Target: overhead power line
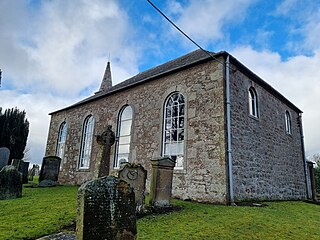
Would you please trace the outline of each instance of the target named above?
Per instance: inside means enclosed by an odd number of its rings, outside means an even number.
[[[154,8],[172,25],[181,33],[189,40],[200,49],[216,61],[222,64],[223,65],[225,65],[224,62],[221,61],[214,56],[213,57],[212,53],[204,49],[196,42],[190,37],[181,29],[171,20],[156,6],[149,0],[147,0],[152,6]]]

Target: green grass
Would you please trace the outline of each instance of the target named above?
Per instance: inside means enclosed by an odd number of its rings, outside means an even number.
[[[270,202],[268,207],[261,208],[255,207],[234,207],[185,202],[174,199],[173,204],[183,206],[183,210],[166,214],[145,217],[138,220],[137,226],[138,230],[138,239],[150,239],[154,240],[159,239],[188,239],[192,240],[201,239],[297,239],[320,239],[320,205],[316,205],[308,203],[296,201],[292,202]],[[0,239],[34,239],[38,237],[59,232],[66,226],[75,221],[77,202],[77,186],[60,186],[51,188],[24,188],[22,198],[18,199],[0,201]]]
[[[77,203],[77,193],[78,187],[74,186],[57,186],[59,187],[43,188],[31,188],[23,187],[23,197],[21,198],[9,200],[0,200],[0,239],[31,239],[45,235],[55,233],[65,226],[71,224],[75,219]]]

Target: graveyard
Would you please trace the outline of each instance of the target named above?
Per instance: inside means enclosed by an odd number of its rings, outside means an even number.
[[[173,199],[172,204],[183,208],[178,211],[149,215],[137,219],[137,239],[320,239],[319,229],[320,219],[320,205],[312,204],[300,201],[282,202],[267,202],[265,207],[239,206],[224,206],[184,201]],[[78,186],[61,186],[46,188],[35,188],[31,185],[37,183],[36,177],[33,182],[23,185],[22,198],[0,201],[0,239],[37,239],[44,236],[61,232],[75,232]]]

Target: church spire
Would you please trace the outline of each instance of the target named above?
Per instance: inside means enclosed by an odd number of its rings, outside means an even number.
[[[110,63],[108,60],[107,65],[105,71],[100,87],[99,92],[103,92],[109,90],[112,86],[112,79],[111,74]]]

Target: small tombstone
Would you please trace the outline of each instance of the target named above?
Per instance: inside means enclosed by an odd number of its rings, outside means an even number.
[[[309,174],[310,183],[311,193],[311,197],[313,201],[317,201],[316,187],[315,180],[315,174],[314,167],[315,163],[310,161],[307,161],[308,170]]]
[[[61,160],[62,159],[56,156],[49,156],[43,158],[42,165],[39,178],[39,187],[45,187],[56,186],[57,184],[60,166]]]
[[[35,177],[36,166],[34,163],[31,169],[29,169],[28,174],[28,179],[29,181],[33,181],[34,175]]]
[[[22,176],[22,180],[23,184],[28,183],[28,176],[29,162],[26,162],[22,160],[20,164],[19,171],[21,172]]]
[[[1,147],[0,150],[0,170],[5,166],[8,164],[10,154],[10,150],[9,149],[5,147]]]
[[[172,192],[172,188],[173,170],[175,165],[175,161],[168,157],[152,160],[151,161],[152,167],[152,171],[150,187],[150,197],[149,202],[151,206],[156,207],[170,207],[170,201]]]
[[[17,167],[15,168],[19,171],[22,160],[20,159],[13,159],[11,165],[15,167]]]
[[[89,240],[94,239],[105,239],[109,240],[120,239],[131,240],[136,239],[136,222],[135,207],[134,192],[130,185],[123,181],[111,176],[107,176],[84,183],[79,189],[78,194],[78,205],[76,235],[77,239]]]
[[[128,163],[121,165],[121,169],[119,171],[118,175],[119,179],[123,180],[128,183],[130,184],[130,185],[133,189],[135,194],[136,210],[137,213],[143,213],[144,209],[145,201],[145,188],[146,184],[147,172],[140,164],[135,164]]]
[[[21,175],[15,167],[10,165],[2,168],[0,172],[0,200],[17,198],[22,196],[22,179]]]
[[[111,146],[114,144],[115,140],[115,135],[113,131],[112,130],[112,126],[108,125],[106,129],[102,134],[97,136],[97,141],[100,146],[100,149],[97,155],[97,161],[98,166],[96,167],[97,173],[95,174],[97,178],[109,175],[110,157]]]

